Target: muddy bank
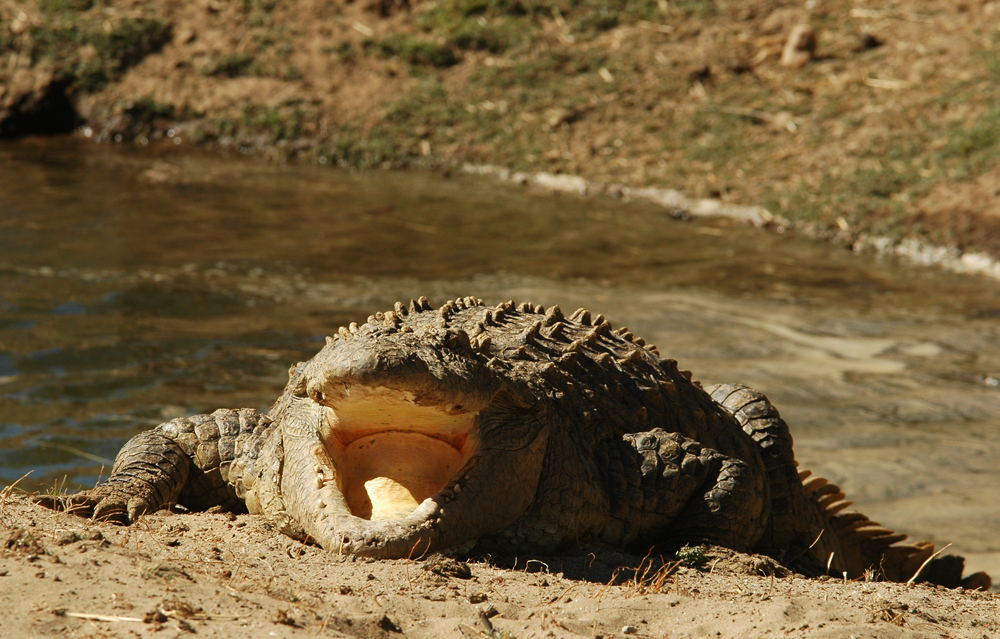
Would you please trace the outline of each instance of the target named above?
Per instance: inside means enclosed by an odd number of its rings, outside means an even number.
[[[896,248],[925,261],[938,259],[929,247],[946,247],[942,259],[966,266],[1000,254],[1000,184],[996,167],[1000,134],[997,25],[1000,11],[997,2],[909,3],[906,9],[871,7],[845,0],[823,3],[623,0],[602,3],[492,0],[372,1],[341,3],[206,0],[180,4],[151,0],[3,0],[0,4],[0,135],[72,130],[98,140],[134,144],[210,145],[215,148],[345,166],[457,166],[463,163],[489,164],[529,174],[562,174],[633,189],[674,189],[690,197],[744,207],[760,206],[798,230],[850,246]],[[782,62],[787,39],[808,24],[813,43],[802,60]]]

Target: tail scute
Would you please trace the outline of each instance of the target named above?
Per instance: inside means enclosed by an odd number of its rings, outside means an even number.
[[[837,536],[842,557],[837,563],[849,578],[864,577],[868,572],[889,581],[904,582],[912,580],[919,582],[924,581],[951,588],[989,589],[992,583],[988,574],[981,572],[963,578],[964,558],[955,555],[935,556],[935,546],[929,541],[902,543],[909,538],[906,534],[895,532],[856,511],[841,512],[852,503],[843,499],[844,494],[839,487],[806,471],[800,471],[800,475],[808,478],[804,482],[810,498],[822,514],[827,523],[827,528]]]

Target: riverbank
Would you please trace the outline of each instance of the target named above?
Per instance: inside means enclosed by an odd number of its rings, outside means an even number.
[[[207,0],[179,5],[158,0],[1,0],[0,5],[0,135],[69,130],[102,141],[147,145],[205,145],[240,153],[354,167],[424,166],[443,169],[486,164],[525,174],[560,175],[630,190],[657,189],[735,207],[761,207],[781,227],[860,249],[873,248],[980,271],[996,270],[991,260],[1000,256],[1000,64],[997,60],[1000,7],[996,2],[908,3],[906,11],[844,0],[816,4],[765,0],[755,2],[619,0],[602,3],[487,0],[389,0],[330,3]],[[809,24],[817,44],[800,67],[782,64],[783,47],[797,25]]]
[[[259,517],[218,512],[193,514],[155,513],[128,528],[97,523],[39,507],[14,490],[0,493],[0,586],[6,605],[0,628],[5,637],[69,637],[199,636],[488,638],[568,637],[641,638],[718,636],[847,637],[923,637],[986,638],[999,632],[1000,600],[995,593],[950,590],[923,585],[808,580],[786,573],[769,559],[710,549],[705,564],[689,567],[672,561],[659,571],[635,570],[643,558],[612,553],[507,565],[500,562],[459,562],[438,557],[408,561],[346,560],[320,548],[299,543],[270,530]]]

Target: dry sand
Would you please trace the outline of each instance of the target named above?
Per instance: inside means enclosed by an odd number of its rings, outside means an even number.
[[[320,548],[292,540],[270,529],[261,517],[224,513],[154,513],[128,528],[88,520],[35,505],[22,493],[8,490],[0,495],[0,636],[5,637],[348,637],[505,638],[560,637],[832,637],[842,638],[953,637],[1000,637],[1000,601],[996,593],[960,591],[925,585],[806,579],[786,572],[767,558],[710,548],[705,565],[695,568],[668,563],[661,571],[633,570],[644,558],[600,550],[557,558],[522,558],[464,563],[438,556],[419,560],[380,561],[342,558]]]

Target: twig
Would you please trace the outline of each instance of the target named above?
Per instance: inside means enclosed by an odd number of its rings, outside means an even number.
[[[141,623],[145,621],[140,618],[111,615],[95,614],[86,613],[64,612],[64,616],[89,620],[116,622],[137,622]]]
[[[875,78],[873,78],[866,72],[863,77],[863,81],[865,85],[875,88],[894,90],[901,90],[907,86],[907,82],[899,80],[886,80]]]
[[[0,493],[0,499],[6,500],[14,490],[18,483],[27,478],[34,470],[30,470],[22,476],[17,480],[11,484],[5,487]]]
[[[772,569],[769,588],[767,593],[761,597],[758,601],[763,602],[761,601],[769,600],[772,595],[775,582],[775,577],[774,572]]]
[[[113,461],[77,448],[56,442],[46,441],[41,441],[40,446],[44,448],[56,448],[80,457],[94,461],[102,464],[102,473],[103,471],[103,466],[113,464]]]
[[[872,18],[889,17],[900,18],[918,22],[928,23],[934,21],[931,17],[908,11],[902,11],[890,9],[886,10],[857,8],[853,8],[850,13],[851,17],[858,18]]]
[[[554,604],[561,600],[565,596],[571,591],[579,586],[581,584],[572,584],[561,593],[560,595],[548,602],[548,605]]]
[[[665,34],[671,34],[674,30],[673,26],[655,23],[643,20],[639,20],[637,23],[640,28],[646,29]]]
[[[370,38],[374,36],[375,32],[372,28],[358,21],[356,21],[352,24],[352,28],[363,35]]]
[[[540,560],[532,559],[526,560],[524,571],[526,574],[530,564],[535,563],[539,564],[544,567],[546,574],[551,572],[548,564]],[[515,563],[516,566],[516,560]]]
[[[815,540],[809,545],[808,549],[811,549],[816,546],[822,536],[824,532],[824,530],[820,530],[820,531]]]
[[[906,583],[907,587],[908,586],[912,585],[921,573],[924,568],[938,555],[952,545],[952,543],[948,543],[940,549],[927,558],[921,565],[915,573]]]
[[[756,119],[769,123],[777,127],[785,129],[791,132],[795,132],[798,127],[793,118],[785,114],[774,115],[766,112],[754,109],[740,107],[718,106],[716,110],[723,113]]]

